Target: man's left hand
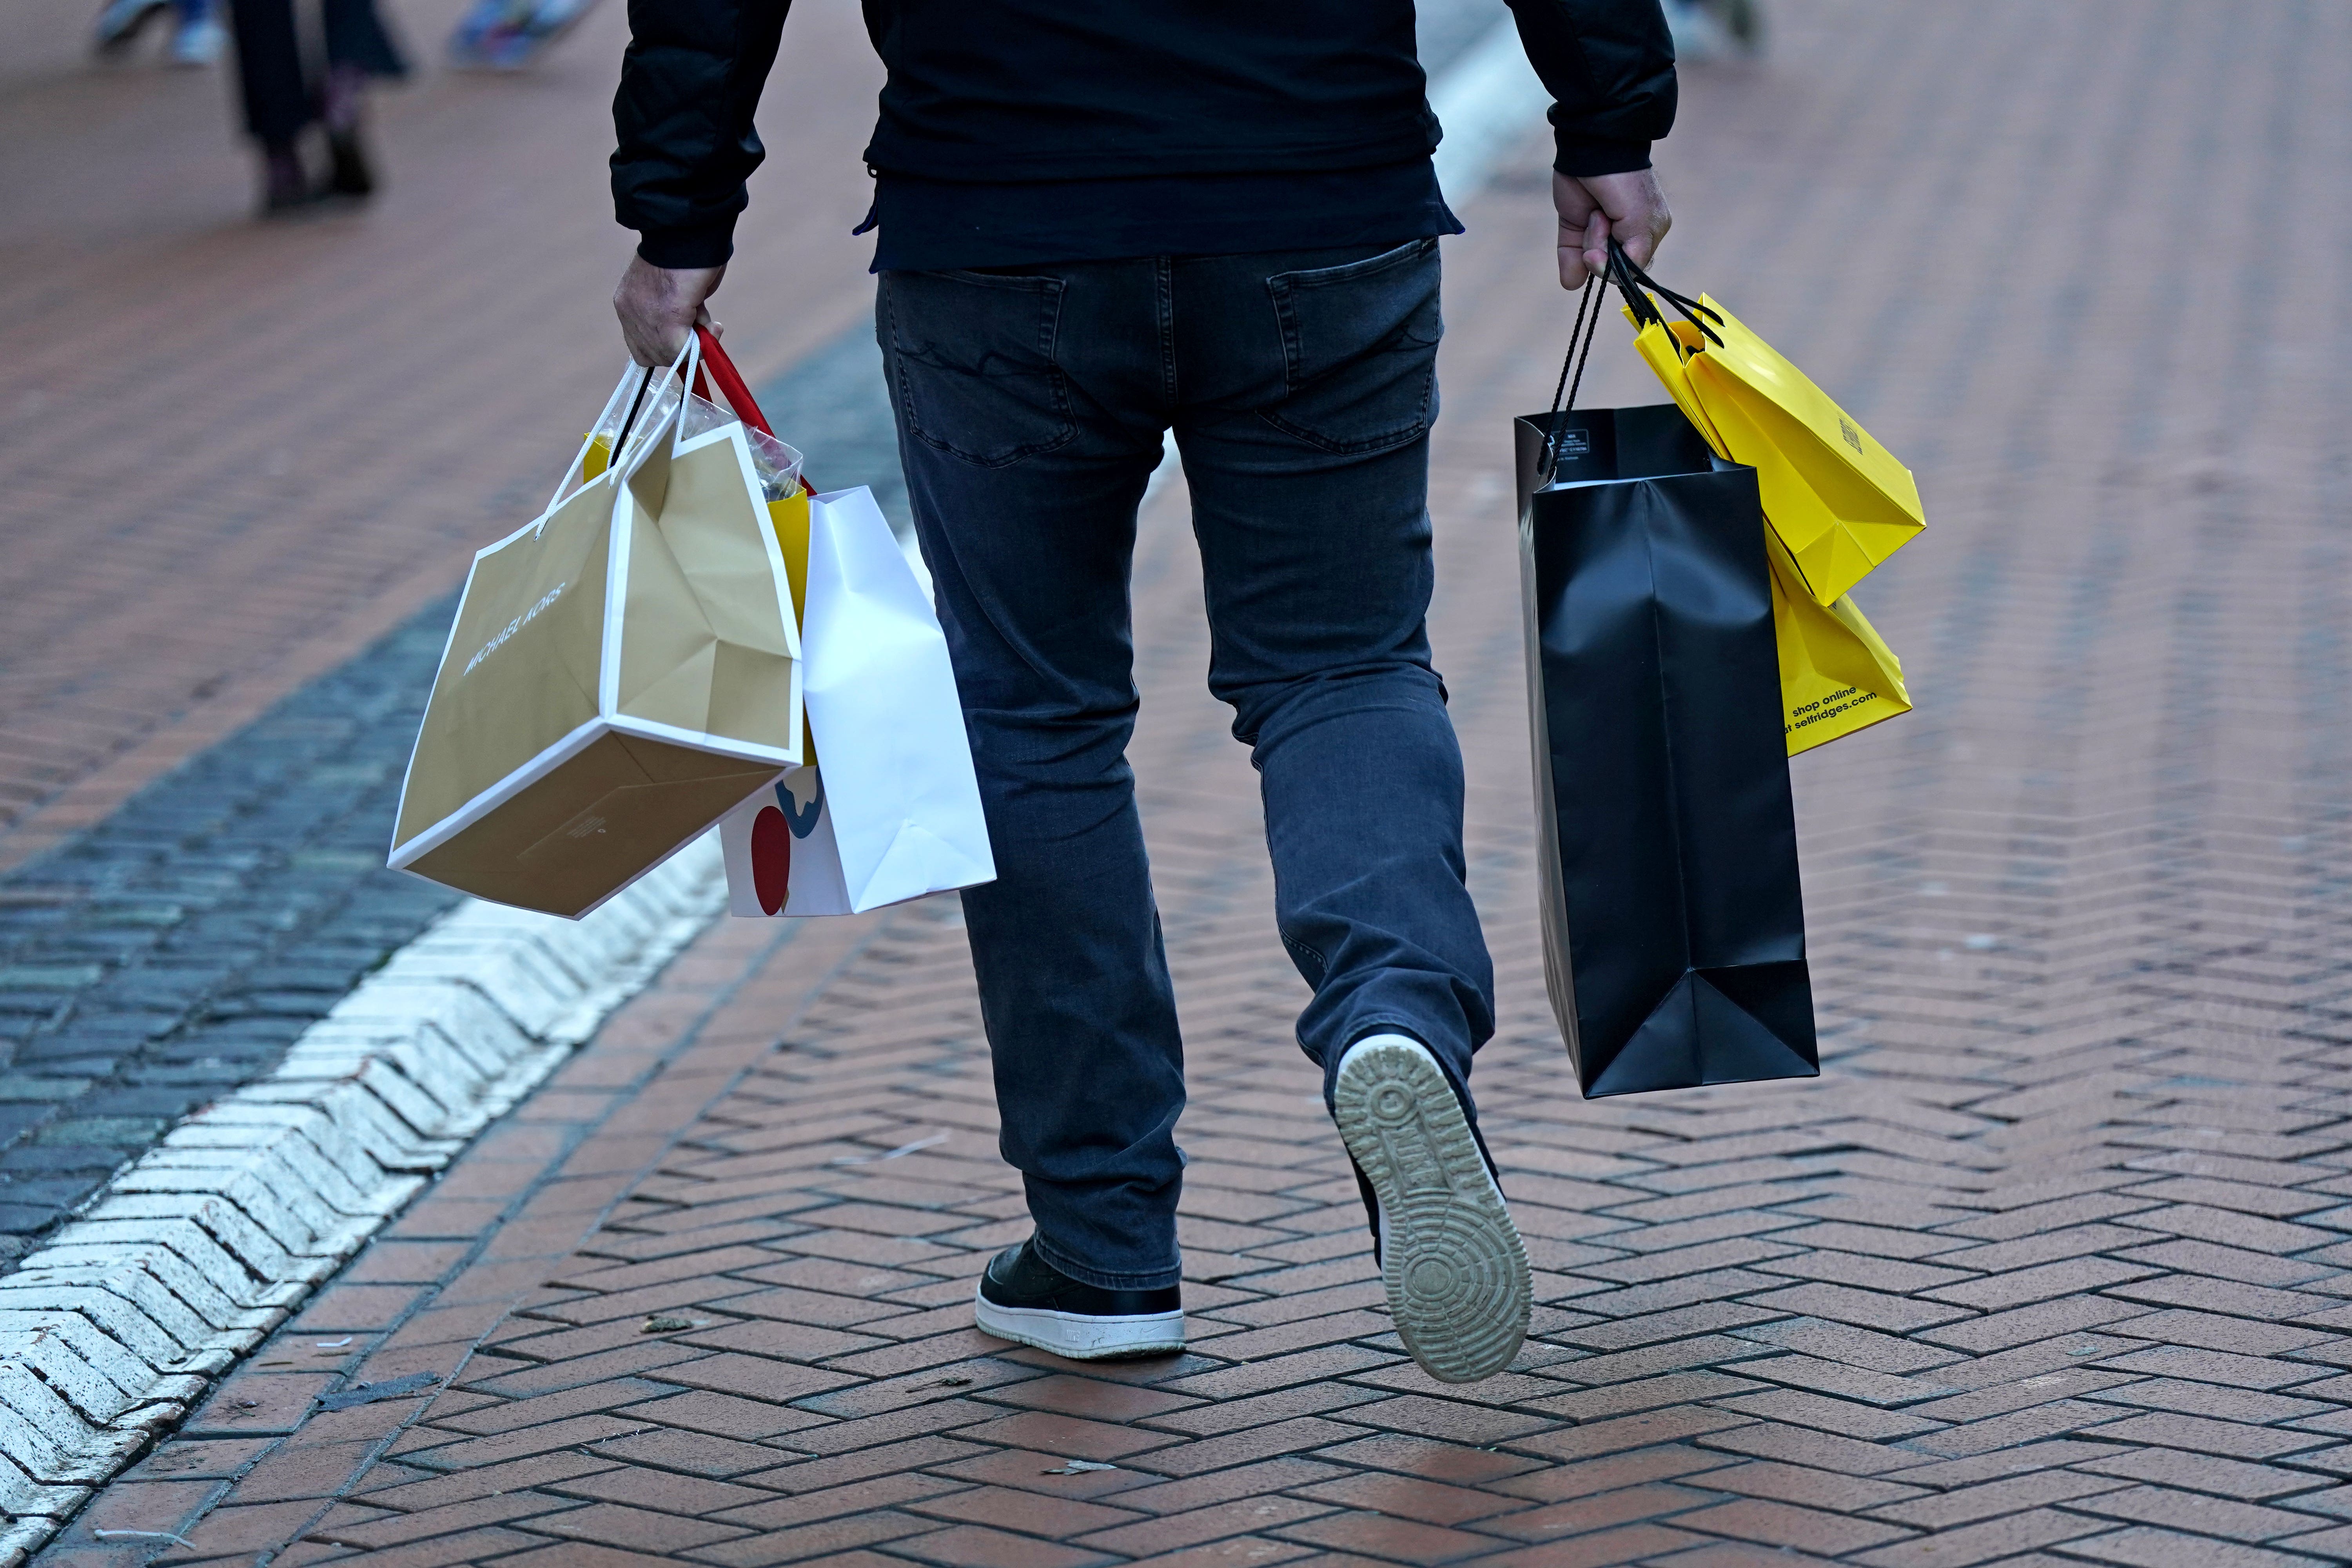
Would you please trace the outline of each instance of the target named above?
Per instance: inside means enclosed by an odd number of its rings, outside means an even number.
[[[1673,219],[1653,169],[1602,175],[1570,176],[1553,173],[1553,199],[1559,217],[1558,260],[1561,287],[1571,291],[1582,289],[1590,277],[1606,275],[1608,240],[1613,237],[1637,266],[1646,267],[1671,226]]]

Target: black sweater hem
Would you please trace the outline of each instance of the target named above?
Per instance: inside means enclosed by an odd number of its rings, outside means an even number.
[[[1428,154],[1440,137],[1415,53],[1412,0],[1290,0],[1283,5],[1173,8],[1135,0],[863,0],[868,31],[889,72],[867,161],[879,171],[937,182],[1030,184],[1120,178],[1321,172],[1391,164]],[[639,254],[660,267],[712,267],[728,259],[749,176],[766,156],[752,121],[791,0],[629,0],[632,36],[614,107],[618,145],[611,163],[617,220],[641,236]],[[1675,108],[1675,57],[1658,0],[1508,0],[1527,54],[1552,97],[1558,170],[1592,176],[1647,167],[1650,144],[1670,130]]]

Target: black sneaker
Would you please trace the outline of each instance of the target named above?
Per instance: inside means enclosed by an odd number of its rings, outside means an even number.
[[[1454,1384],[1475,1382],[1505,1370],[1519,1350],[1531,1317],[1531,1279],[1528,1259],[1479,1142],[1446,1078],[1427,1047],[1406,1037],[1386,1033],[1367,1037],[1348,1049],[1337,1075],[1333,1110],[1372,1219],[1391,1319],[1408,1352],[1433,1379]]]
[[[1143,1290],[1106,1289],[1075,1281],[1035,1255],[1027,1242],[999,1254],[983,1273],[976,1292],[976,1324],[982,1332],[1076,1360],[1106,1360],[1172,1353],[1185,1347],[1180,1286]]]

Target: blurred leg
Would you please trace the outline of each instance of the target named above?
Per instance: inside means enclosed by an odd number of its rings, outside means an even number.
[[[406,66],[386,31],[373,0],[321,0],[328,65],[322,94],[321,112],[330,154],[330,188],[338,195],[362,198],[374,191],[377,179],[360,136],[365,85],[371,77],[398,78],[405,75]]]
[[[326,57],[331,66],[351,67],[368,76],[397,79],[407,75],[406,63],[383,23],[373,0],[321,0]]]
[[[1160,263],[1136,260],[1027,269],[1033,277],[960,272],[884,275],[877,313],[915,518],[957,673],[996,863],[997,880],[962,894],[1002,1116],[1003,1157],[1023,1173],[1041,1257],[1074,1279],[1111,1289],[1162,1289],[1180,1279],[1173,1219],[1182,1171],[1172,1131],[1184,1102],[1181,1043],[1125,747],[1136,716],[1128,593],[1138,502],[1160,451],[1165,390]]]
[[[238,66],[239,82],[247,132],[268,151],[290,150],[297,135],[314,115],[304,76],[291,0],[236,0],[231,11]]]

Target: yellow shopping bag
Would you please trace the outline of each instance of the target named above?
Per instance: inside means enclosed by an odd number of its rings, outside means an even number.
[[[1613,247],[1612,275],[1641,332],[1636,347],[1665,380],[1662,361],[1670,354],[1681,361],[1685,384],[1673,389],[1677,402],[1725,456],[1757,469],[1761,502],[1812,600],[1825,608],[1924,528],[1924,513],[1915,479],[1906,468],[1788,360],[1706,295],[1693,301],[1656,283]],[[1668,322],[1649,297],[1654,293],[1674,304],[1690,319]]]
[[[1691,390],[1736,460],[1757,468],[1761,500],[1813,601],[1827,606],[1923,529],[1925,517],[1915,479],[1907,469],[1790,363],[1704,294],[1698,301],[1711,332],[1686,363]]]
[[[1772,596],[1788,753],[1791,756],[1911,710],[1900,661],[1847,595],[1826,607],[1812,602],[1774,532],[1768,527],[1766,542],[1772,573]]]
[[[1847,595],[1823,606],[1813,599],[1768,507],[1766,545],[1772,574],[1772,600],[1788,751],[1790,756],[1911,710],[1898,659]],[[1716,454],[1736,461],[1691,384],[1686,360],[1705,341],[1688,321],[1640,322],[1634,347]]]
[[[796,616],[805,620],[811,522],[809,492],[804,489],[782,499],[768,502],[772,525],[784,558]]]
[[[1729,449],[1697,400],[1684,364],[1699,335],[1687,322],[1640,321],[1629,309],[1623,312],[1636,326],[1635,350],[1663,383],[1680,409],[1719,458],[1733,461]]]

